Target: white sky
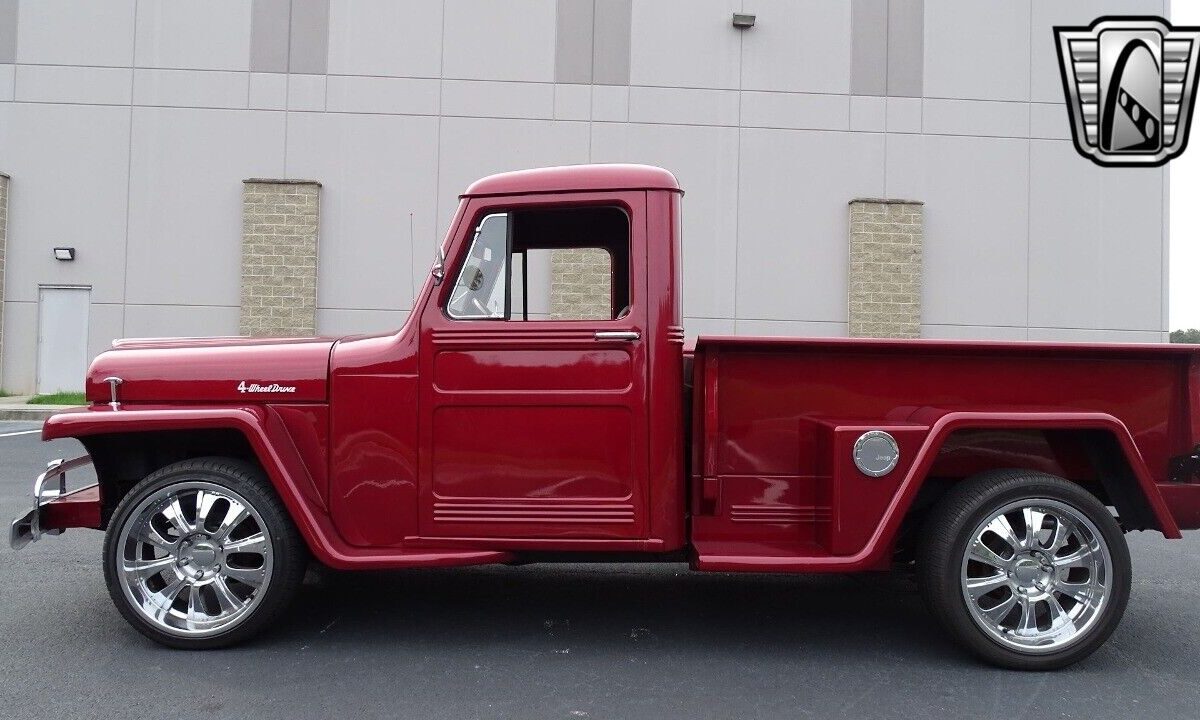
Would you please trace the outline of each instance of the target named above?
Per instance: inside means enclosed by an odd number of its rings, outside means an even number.
[[[1170,274],[1169,329],[1200,328],[1200,123],[1193,117],[1188,149],[1169,164],[1170,184]],[[1172,2],[1171,21],[1174,25],[1200,25],[1200,2],[1176,2]]]

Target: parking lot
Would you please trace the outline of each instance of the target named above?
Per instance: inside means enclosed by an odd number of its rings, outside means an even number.
[[[127,626],[110,604],[100,569],[101,533],[77,529],[17,551],[0,548],[0,704],[6,717],[247,717],[552,718],[910,718],[915,717],[1196,718],[1200,712],[1200,533],[1175,543],[1150,533],[1130,536],[1135,572],[1133,595],[1124,622],[1108,644],[1082,665],[1053,674],[1016,673],[984,667],[949,645],[925,611],[912,583],[903,577],[790,576],[699,574],[674,565],[530,566],[353,574],[313,572],[284,623],[248,645],[223,651],[181,652],[157,647]],[[28,507],[31,481],[49,459],[81,453],[75,442],[41,443],[31,424],[0,423],[0,514],[6,522]]]

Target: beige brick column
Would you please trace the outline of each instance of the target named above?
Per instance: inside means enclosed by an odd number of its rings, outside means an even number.
[[[263,336],[306,336],[315,334],[320,182],[308,180],[250,179],[244,182],[241,304],[240,331],[244,335]]]
[[[550,299],[551,319],[609,319],[611,308],[611,258],[606,251],[595,248],[553,250],[551,261],[552,271]]]
[[[855,337],[915,338],[920,336],[922,279],[923,203],[909,200],[857,199],[850,201],[848,303],[849,336]]]
[[[5,269],[7,236],[8,202],[10,178],[7,174],[0,173],[0,388],[3,388],[3,359],[4,337],[4,313]]]

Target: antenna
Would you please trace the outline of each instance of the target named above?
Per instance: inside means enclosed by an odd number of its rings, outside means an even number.
[[[416,296],[415,283],[415,268],[411,267],[416,261],[414,226],[413,212],[410,210],[409,217],[410,243],[410,311],[411,312],[415,303]]]

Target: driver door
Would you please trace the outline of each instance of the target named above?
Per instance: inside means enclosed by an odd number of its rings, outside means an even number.
[[[420,535],[441,538],[498,538],[562,540],[635,539],[647,536],[648,470],[646,376],[644,252],[634,253],[645,230],[630,219],[642,217],[644,193],[629,193],[614,204],[612,194],[568,208],[510,200],[498,208],[473,199],[449,254],[459,257],[423,312],[421,328],[421,450]],[[529,261],[543,252],[591,257],[593,277],[605,277],[603,257],[608,256],[608,293],[590,286],[599,306],[579,317],[536,306],[538,271]],[[561,284],[550,292],[570,293],[576,275],[561,268],[543,279]]]

